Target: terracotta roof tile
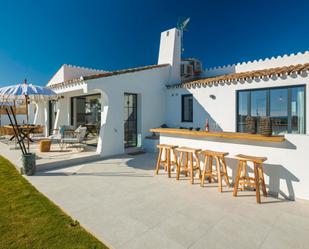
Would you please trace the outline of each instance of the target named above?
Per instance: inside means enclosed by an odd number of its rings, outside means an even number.
[[[120,70],[109,72],[104,73],[96,74],[85,76],[83,76],[79,78],[66,81],[54,84],[49,86],[51,88],[56,89],[54,88],[64,87],[70,85],[82,83],[84,81],[94,79],[103,78],[118,75],[135,72],[147,70],[164,67],[170,65],[168,64],[160,64],[158,65],[151,65],[142,67],[132,68]]]
[[[191,87],[197,85],[207,85],[217,83],[224,83],[234,81],[244,80],[256,78],[270,77],[274,75],[279,75],[279,76],[283,74],[301,73],[303,71],[309,70],[309,63],[305,63],[307,64],[300,64],[281,67],[272,68],[260,70],[250,71],[223,75],[212,77],[203,78],[192,80],[188,82],[184,82],[179,84],[173,85],[169,85],[166,87],[171,88],[175,88],[173,87],[180,88],[186,88]]]

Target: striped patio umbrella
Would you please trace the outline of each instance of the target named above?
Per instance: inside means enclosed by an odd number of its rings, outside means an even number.
[[[4,102],[15,100],[24,100],[26,99],[32,101],[38,102],[47,100],[55,98],[57,95],[54,91],[47,87],[44,87],[31,84],[27,84],[26,79],[23,84],[19,84],[11,86],[8,86],[0,88],[0,97]]]
[[[27,84],[27,80],[25,79],[23,84],[19,84],[11,86],[8,86],[0,88],[0,101],[7,102],[19,100],[20,101],[25,101],[26,105],[26,116],[27,124],[29,124],[28,105],[28,101],[33,101],[37,103],[40,102],[48,100],[56,99],[57,95],[54,91],[47,87],[44,87],[31,84]],[[29,140],[28,142],[28,150],[29,148]]]
[[[26,105],[27,113],[28,111],[28,103],[29,101],[40,102],[48,100],[54,99],[58,96],[57,95],[54,91],[47,87],[44,87],[31,84],[27,84],[26,78],[24,82],[25,83],[11,86],[8,86],[0,88],[0,101],[7,102],[19,100],[25,101]],[[28,122],[28,112],[27,114],[27,124]]]

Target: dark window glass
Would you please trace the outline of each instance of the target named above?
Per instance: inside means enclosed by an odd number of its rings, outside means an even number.
[[[278,89],[271,89],[270,92],[270,116],[272,119],[272,124],[273,134],[283,134],[288,133],[288,89],[286,88],[280,88]]]
[[[245,132],[245,120],[248,115],[248,107],[249,91],[240,91],[242,92],[238,92],[238,131],[241,132]]]
[[[182,122],[193,122],[193,98],[191,94],[189,95],[182,95]]]
[[[57,114],[56,102],[54,101],[49,101],[49,134],[52,135],[54,131],[54,127]]]
[[[124,143],[126,148],[129,147],[136,147],[137,145],[137,94],[125,93],[124,96]]]

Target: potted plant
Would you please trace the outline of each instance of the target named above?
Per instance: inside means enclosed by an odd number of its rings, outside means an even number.
[[[22,174],[25,174],[29,176],[34,174],[36,170],[36,154],[34,153],[27,153],[22,155]]]

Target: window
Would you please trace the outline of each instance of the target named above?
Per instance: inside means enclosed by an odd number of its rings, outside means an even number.
[[[267,103],[267,90],[254,90],[256,91],[251,91],[251,100],[250,102],[251,106],[251,110],[250,115],[257,118],[257,131],[259,132],[260,129],[259,124],[260,123],[259,121],[260,117],[264,117],[267,116],[267,107],[266,109]]]
[[[137,94],[129,93],[125,93],[124,96],[124,144],[125,148],[132,147],[136,147],[137,145],[137,134],[138,136],[137,129]]]
[[[246,118],[249,114],[250,113],[248,109],[249,105],[248,102],[249,98],[249,91],[242,91],[238,93],[238,114],[237,118],[238,122],[237,130],[240,132],[245,132],[245,120]]]
[[[305,88],[303,87],[295,87],[291,89],[291,126],[291,133],[297,133],[304,134],[305,132]]]
[[[257,121],[257,132],[259,132],[259,118],[267,116],[272,118],[272,129],[274,135],[292,133],[305,134],[305,86],[293,86],[291,87],[283,87],[252,90],[242,90],[237,92],[237,132],[246,132],[245,121],[246,117],[249,116],[256,117]]]
[[[87,134],[86,145],[97,146],[98,141],[100,132],[101,122],[101,94],[90,94],[92,95],[77,96],[71,98],[71,125],[75,127],[82,126],[87,128]]]
[[[192,94],[185,94],[187,95],[182,95],[182,122],[193,122],[193,98]]]
[[[277,89],[271,89],[270,92],[270,115],[269,115],[272,119],[272,125],[273,133],[276,134],[283,134],[288,133],[288,88],[281,88]]]

